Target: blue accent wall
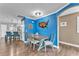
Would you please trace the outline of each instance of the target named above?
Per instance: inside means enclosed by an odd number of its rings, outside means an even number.
[[[25,25],[24,24],[25,30],[24,31],[28,33],[32,33],[35,34],[37,30],[36,27],[36,21],[35,21],[32,19],[25,17],[24,23]],[[30,24],[34,27],[31,29],[29,29],[29,24]]]
[[[58,40],[59,40],[57,37],[57,19],[58,15],[59,15],[65,10],[74,6],[75,6],[79,5],[79,3],[72,3],[66,6],[62,9],[57,12],[57,13],[49,15],[45,17],[40,18],[36,20],[31,19],[27,17],[24,18],[25,30],[24,29],[25,33],[28,32],[26,33],[31,33],[35,34],[37,31],[40,35],[49,36],[50,38],[50,34],[54,33],[55,35],[55,37],[54,42],[52,41],[54,44],[52,45],[58,46],[59,42]],[[43,28],[39,27],[39,23],[42,22],[47,22],[49,19],[49,22],[46,28]],[[32,24],[33,25],[33,29],[29,29],[28,26],[30,24]],[[26,39],[26,38],[25,37],[25,39]]]
[[[55,35],[54,44],[56,46],[58,46],[57,35],[57,19],[56,14],[52,14],[52,15],[45,17],[37,19],[37,30],[40,35],[46,36],[50,37],[50,33],[52,36],[54,34]],[[48,20],[48,24],[46,28],[43,28],[39,27],[39,23],[42,22],[47,22]],[[52,42],[53,42],[53,41],[52,40]]]
[[[24,29],[25,33],[26,34],[27,33],[31,33],[35,34],[37,32],[41,35],[50,37],[50,34],[55,34],[54,45],[57,46],[58,46],[57,35],[57,22],[56,18],[57,20],[56,14],[52,14],[52,15],[45,17],[44,17],[34,20],[27,17],[26,16],[24,21],[25,27],[25,31]],[[39,25],[40,22],[47,22],[48,20],[48,24],[46,28],[41,28]],[[33,25],[33,29],[29,29],[28,27],[30,23],[31,24]],[[53,39],[52,42],[53,44]],[[25,39],[27,39],[26,37]],[[25,36],[26,36],[26,35],[25,35]]]
[[[27,33],[31,34],[29,33],[31,33],[35,34],[37,31],[35,22],[36,23],[36,21],[34,21],[34,20],[27,17],[24,17],[24,33],[25,41],[27,41]],[[29,24],[30,24],[34,27],[31,29],[29,29]]]

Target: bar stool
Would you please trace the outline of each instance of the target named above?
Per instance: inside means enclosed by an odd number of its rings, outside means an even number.
[[[11,44],[12,34],[11,32],[6,32],[5,39],[6,44],[8,40],[9,40]]]
[[[18,32],[13,32],[13,42],[17,40],[15,39],[19,39],[20,41],[20,36]]]

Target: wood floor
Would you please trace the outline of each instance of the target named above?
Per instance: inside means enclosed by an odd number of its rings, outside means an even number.
[[[7,45],[4,40],[5,39],[0,39],[0,56],[79,56],[79,48],[77,48],[65,45],[60,44],[60,49],[58,50],[54,48],[52,50],[51,47],[47,47],[47,51],[45,53],[44,49],[43,49],[38,52],[36,47],[35,51],[34,49],[33,51],[32,47],[29,46],[24,44],[22,41],[18,41],[17,43],[17,41],[13,43],[10,44],[8,41]]]

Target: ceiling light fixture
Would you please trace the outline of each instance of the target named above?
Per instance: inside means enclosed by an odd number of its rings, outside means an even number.
[[[39,17],[43,16],[43,12],[39,10],[35,10],[34,12],[33,10],[33,16],[38,17]]]

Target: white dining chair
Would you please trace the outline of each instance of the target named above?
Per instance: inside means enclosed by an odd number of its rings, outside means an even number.
[[[46,46],[51,46],[53,50],[53,43],[55,39],[55,34],[51,34],[50,36],[50,40],[48,40],[44,41],[45,53],[46,51]]]
[[[32,34],[29,40],[30,40],[30,44],[32,45],[33,43],[33,49],[34,51],[36,46],[40,41],[34,39],[34,34]]]

